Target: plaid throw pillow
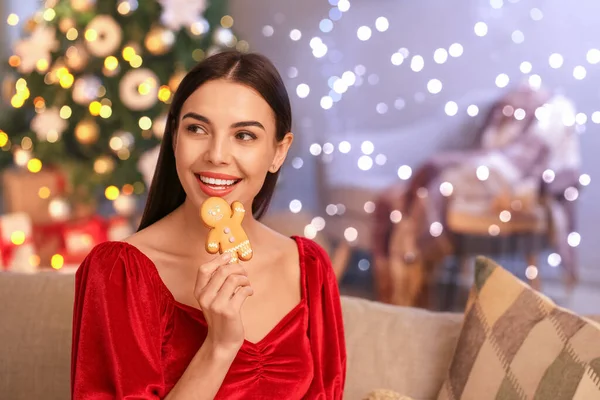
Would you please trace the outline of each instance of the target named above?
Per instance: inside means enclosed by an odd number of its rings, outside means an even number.
[[[442,387],[438,400],[496,399],[509,400],[517,399],[521,400],[581,400],[600,399],[600,324],[575,314],[557,306],[547,297],[537,292],[489,259],[478,256],[476,263],[475,282],[472,288],[465,312],[465,319],[448,375]]]

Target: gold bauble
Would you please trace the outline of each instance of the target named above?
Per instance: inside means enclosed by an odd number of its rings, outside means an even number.
[[[78,44],[73,46],[69,47],[66,53],[66,63],[69,68],[74,71],[80,71],[84,69],[88,64],[89,56],[87,50],[82,44]]]
[[[70,1],[71,5],[71,8],[76,11],[79,12],[85,12],[89,11],[95,6],[96,2],[95,0],[72,0]]]
[[[173,93],[176,92],[177,89],[186,74],[185,71],[179,70],[178,70],[170,79],[168,84],[170,89]]]
[[[34,19],[36,18],[31,18],[27,20],[24,27],[24,32],[28,34],[32,34],[34,32],[38,25],[38,22]]]
[[[61,32],[66,33],[69,29],[74,28],[76,27],[76,23],[74,19],[73,18],[65,17],[60,20],[59,24],[59,28]]]
[[[99,135],[99,128],[96,122],[90,119],[86,119],[78,123],[75,129],[75,135],[77,140],[82,144],[87,145],[95,143],[98,139]]]
[[[162,55],[166,53],[171,49],[173,45],[175,40],[175,36],[173,32],[161,26],[153,26],[145,37],[145,46],[151,54],[156,55]]]
[[[15,83],[16,83],[14,76],[10,75],[7,74],[5,78],[3,79],[2,84],[1,93],[1,97],[4,101],[9,102],[11,98],[15,95],[16,91]]]
[[[110,173],[114,170],[115,166],[115,162],[114,162],[113,158],[109,157],[110,156],[103,155],[96,159],[94,163],[94,171],[98,174],[106,174]]]

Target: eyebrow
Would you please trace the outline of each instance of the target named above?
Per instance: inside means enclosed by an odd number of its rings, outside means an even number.
[[[231,125],[232,128],[252,127],[256,127],[266,131],[265,127],[259,122],[250,120],[251,121],[243,121],[237,122]],[[207,124],[211,124],[210,120],[204,116],[194,112],[187,112],[182,118],[183,121],[187,118],[191,118]]]

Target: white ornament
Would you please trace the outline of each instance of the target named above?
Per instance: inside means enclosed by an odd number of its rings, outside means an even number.
[[[16,55],[21,59],[18,68],[19,73],[29,74],[35,69],[38,62],[44,60],[48,66],[50,65],[52,52],[58,49],[59,43],[56,38],[56,33],[55,28],[44,25],[39,25],[32,33],[29,38],[20,40],[16,43],[14,50]]]
[[[152,130],[154,134],[158,139],[162,139],[163,137],[167,122],[167,114],[162,114],[155,118],[152,126]]]
[[[196,0],[192,1],[186,0],[159,0],[159,2],[163,8],[161,16],[161,21],[165,26],[174,31],[176,31],[188,27],[197,22],[199,17],[203,14],[206,8],[206,0]]]
[[[49,214],[53,221],[59,222],[63,222],[68,220],[71,216],[72,211],[68,201],[62,198],[55,198],[50,201],[48,208]]]
[[[160,150],[160,144],[153,149],[148,151],[141,156],[138,162],[138,169],[142,175],[147,188],[151,187],[150,186],[153,178],[157,163]]]
[[[122,216],[130,216],[134,214],[136,209],[136,200],[134,196],[130,195],[122,195],[122,194],[113,201],[113,207],[118,214]]]
[[[125,239],[130,236],[135,232],[133,228],[129,222],[124,218],[119,218],[109,222],[108,233],[108,240],[113,241],[120,241]]]
[[[119,88],[120,96],[121,100],[125,106],[132,110],[137,111],[147,110],[157,103],[159,86],[158,81],[158,77],[149,69],[142,68],[131,70],[126,73],[121,80]],[[147,85],[144,91],[144,94],[140,93],[139,87],[143,84]]]
[[[235,37],[231,30],[223,27],[218,27],[215,31],[213,35],[213,40],[222,46],[232,47],[235,43]]]
[[[31,218],[27,213],[21,212],[14,213],[4,214],[0,216],[0,231],[1,235],[0,240],[4,243],[9,243],[14,247],[8,260],[8,264],[4,265],[5,258],[0,256],[0,270],[7,269],[13,272],[24,273],[34,273],[37,269],[37,264],[31,263],[35,256],[35,249],[34,245],[31,241],[33,231]]]
[[[123,149],[131,149],[135,142],[135,139],[131,132],[123,131],[117,131],[112,137],[110,141],[110,146],[112,150],[117,152]]]
[[[97,15],[87,26],[85,31],[92,30],[96,32],[96,38],[91,41],[86,40],[86,44],[89,52],[96,57],[106,57],[118,50],[121,44],[122,36],[122,31],[119,25],[111,16],[105,15]]]
[[[73,91],[72,96],[74,101],[79,104],[87,106],[94,100],[97,98],[99,90],[102,85],[102,83],[98,77],[93,76],[89,75],[90,76],[84,76],[76,80],[73,86]]]
[[[17,148],[13,153],[13,160],[16,165],[20,167],[25,167],[27,164],[32,158],[32,154],[30,150],[26,150],[21,148]]]
[[[53,107],[47,109],[40,113],[35,115],[31,123],[31,128],[36,134],[39,141],[46,141],[49,137],[53,137],[54,141],[59,140],[62,134],[67,128],[68,125],[66,121],[60,117],[60,112],[57,107]]]

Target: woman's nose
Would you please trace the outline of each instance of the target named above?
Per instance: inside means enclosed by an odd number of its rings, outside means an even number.
[[[206,153],[206,160],[211,163],[215,165],[219,165],[226,164],[230,163],[231,155],[231,151],[229,141],[225,138],[221,138],[213,136],[210,141],[209,147]]]

